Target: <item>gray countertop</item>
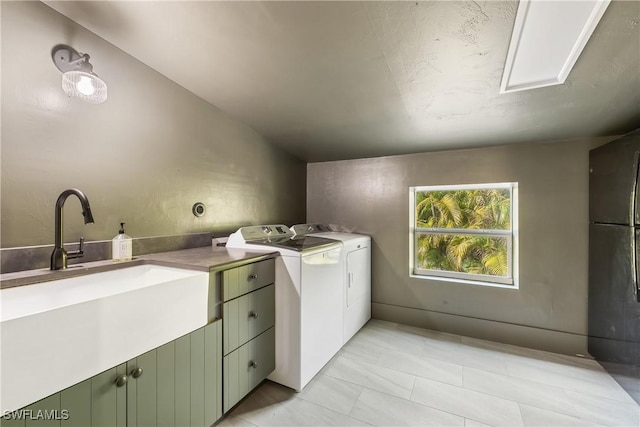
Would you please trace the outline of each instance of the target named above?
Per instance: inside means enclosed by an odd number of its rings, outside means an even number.
[[[204,271],[218,270],[230,268],[239,265],[270,258],[277,256],[279,252],[263,252],[249,251],[242,249],[238,249],[219,247],[203,247],[190,249],[146,255],[139,258],[148,260],[155,264],[194,269]]]
[[[136,257],[132,261],[116,262],[109,260],[72,264],[65,270],[52,271],[48,269],[30,270],[4,274],[0,274],[0,285],[1,289],[38,283],[124,268],[131,266],[147,264],[161,265],[171,267],[191,269],[202,271],[216,271],[230,268],[247,263],[259,261],[277,256],[277,252],[253,252],[240,249],[235,249],[220,247],[207,247],[198,248],[152,254]]]

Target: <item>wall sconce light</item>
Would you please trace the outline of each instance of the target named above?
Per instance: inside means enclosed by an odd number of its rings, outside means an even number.
[[[98,104],[107,100],[107,84],[93,72],[93,67],[89,61],[90,58],[88,54],[81,54],[70,46],[61,44],[55,46],[52,50],[52,59],[57,68],[63,73],[62,78],[62,89],[69,96],[76,97],[88,102]]]

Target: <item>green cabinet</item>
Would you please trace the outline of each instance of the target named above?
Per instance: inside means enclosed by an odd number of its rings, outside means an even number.
[[[221,383],[221,321],[217,321],[209,325],[127,362],[127,370],[129,377],[127,384],[127,426],[209,426],[221,417],[222,388]],[[142,369],[142,375],[135,378],[138,369]]]
[[[275,328],[271,327],[265,332],[224,357],[223,367],[224,411],[226,413],[245,396],[265,379],[275,368]]]
[[[254,338],[264,332],[275,324],[275,284],[270,285],[224,303],[223,308],[224,317],[223,352],[226,355],[248,341]]]
[[[222,272],[223,296],[225,301],[232,299],[260,288],[275,282],[275,259],[268,259],[266,260],[244,265],[226,270]]]
[[[269,259],[223,271],[221,274],[222,278],[224,331],[223,336],[223,412],[226,413],[254,388],[262,382],[275,368],[275,259]]]
[[[0,419],[0,426],[5,427],[59,427],[63,426],[84,427],[126,427],[127,387],[117,387],[115,383],[116,379],[126,374],[127,364],[121,364],[62,391],[54,394]]]
[[[102,427],[193,426],[210,426],[222,416],[222,321],[218,320],[185,336],[157,348],[31,405],[14,414],[23,416],[20,420],[8,416],[0,420],[1,427],[57,426]]]

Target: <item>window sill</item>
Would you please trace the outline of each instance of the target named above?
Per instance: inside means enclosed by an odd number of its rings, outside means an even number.
[[[463,284],[491,287],[502,288],[514,290],[518,290],[519,288],[517,281],[510,285],[482,281],[468,280],[456,278],[451,278],[436,276],[422,275],[418,275],[411,273],[410,278],[425,280],[429,280],[440,281]]]

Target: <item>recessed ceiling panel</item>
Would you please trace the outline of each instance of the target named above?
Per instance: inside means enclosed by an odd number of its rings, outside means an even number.
[[[504,93],[553,85],[563,84],[609,4],[610,0],[572,0],[568,1],[520,0],[501,85],[501,93]]]

